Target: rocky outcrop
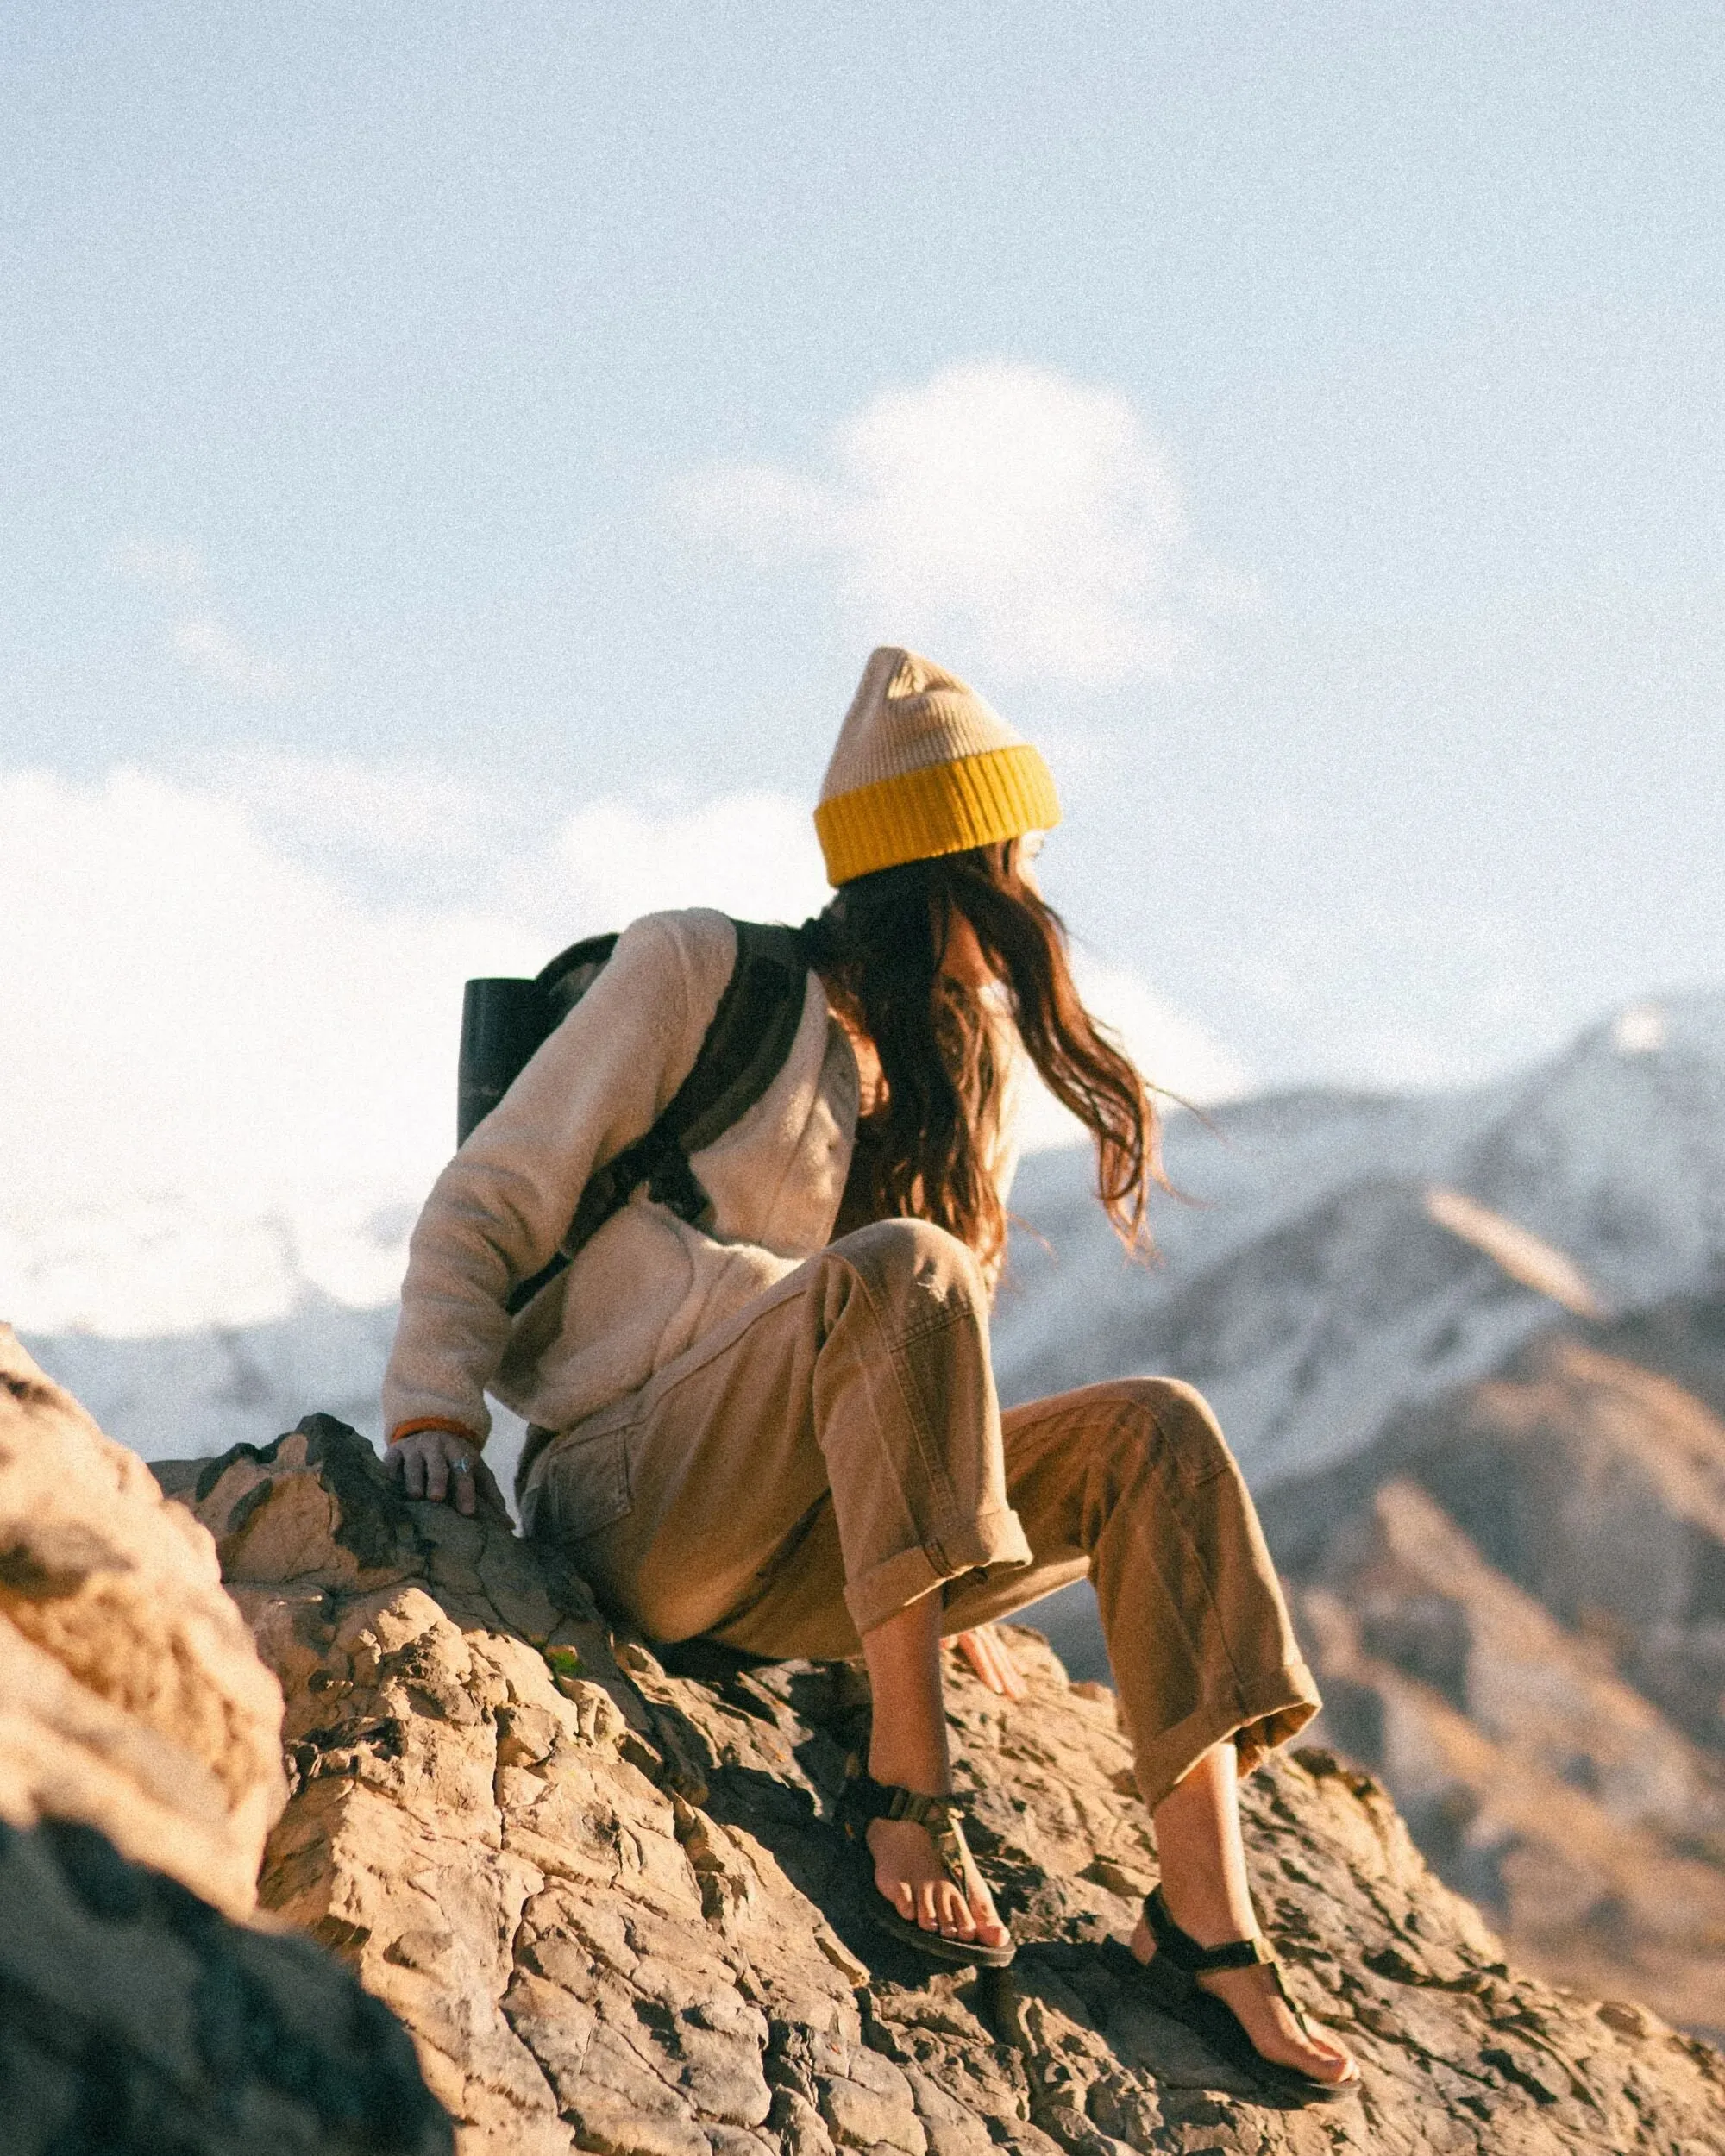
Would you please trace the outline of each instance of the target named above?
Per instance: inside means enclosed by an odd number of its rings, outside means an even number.
[[[219,1541],[238,1599],[285,1690],[292,1797],[265,1853],[263,1902],[337,1952],[413,2031],[429,2079],[461,2123],[462,2156],[831,2156],[837,2149],[977,2156],[990,2147],[1095,2156],[1111,2151],[1725,2151],[1720,2059],[1638,2007],[1564,1991],[1512,1971],[1477,1914],[1432,1877],[1379,1785],[1319,1749],[1276,1761],[1248,1786],[1248,1827],[1260,1900],[1303,2002],[1359,2052],[1364,2096],[1321,2113],[1280,2109],[1119,1984],[1099,1946],[1126,1928],[1157,1862],[1107,1693],[1070,1683],[1034,1633],[1018,1633],[1032,1697],[1009,1708],[955,1669],[950,1692],[957,1757],[983,1864],[1023,1945],[1003,1975],[937,1974],[870,1926],[868,1895],[829,1819],[847,1753],[865,1734],[867,1695],[850,1665],[746,1666],[712,1651],[662,1657],[606,1626],[580,1581],[520,1545],[499,1506],[472,1519],[402,1500],[363,1441],[325,1417],[268,1448],[237,1450],[188,1480],[183,1495]]]
[[[0,2143],[9,2156],[126,2156],[172,2151],[179,2156],[437,2156],[452,2147],[449,2122],[427,2093],[405,2032],[337,1963],[307,1941],[233,1921],[252,1909],[266,1833],[287,1796],[280,1752],[281,1695],[221,1582],[210,1536],[163,1494],[134,1455],[110,1443],[0,1327]]]
[[[125,1856],[166,1874],[231,1915],[251,1909],[265,1835],[286,1798],[279,1752],[281,1695],[222,1586],[210,1538],[169,1504],[137,1456],[107,1438],[71,1397],[48,1381],[5,1327],[0,1327],[0,1818],[26,1828],[46,1818],[81,1821],[102,1830]]]

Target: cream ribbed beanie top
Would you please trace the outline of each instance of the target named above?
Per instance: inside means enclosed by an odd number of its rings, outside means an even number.
[[[1053,781],[1039,753],[1012,730],[984,699],[955,676],[908,649],[883,646],[870,655],[822,784],[815,819],[830,881],[835,887],[881,869],[1051,828],[1061,818]]]

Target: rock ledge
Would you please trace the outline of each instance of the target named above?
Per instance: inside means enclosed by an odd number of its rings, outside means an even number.
[[[937,1975],[875,1930],[829,1813],[868,1703],[850,1665],[745,1665],[710,1650],[662,1658],[606,1626],[580,1581],[518,1541],[499,1507],[471,1520],[398,1496],[366,1442],[329,1417],[311,1417],[279,1442],[169,1477],[218,1541],[227,1578],[284,1690],[292,1796],[265,1854],[262,1901],[335,1950],[413,2032],[430,2083],[458,2121],[463,2155],[828,2156],[840,2147],[915,2156],[980,2156],[991,2147],[1032,2152],[1527,2151],[1725,2152],[1725,2068],[1716,2053],[1628,2002],[1596,2002],[1513,1971],[1476,1912],[1433,1878],[1379,1785],[1320,1750],[1277,1759],[1248,1786],[1248,1830],[1260,1903],[1303,2003],[1358,2049],[1366,2074],[1361,2098],[1326,2110],[1280,2109],[1113,1980],[1098,1946],[1126,1928],[1157,1862],[1107,1693],[1071,1684],[1036,1634],[1019,1633],[1032,1697],[1012,1709],[954,1670],[954,1745],[983,1864],[1022,1944],[1008,1972]]]

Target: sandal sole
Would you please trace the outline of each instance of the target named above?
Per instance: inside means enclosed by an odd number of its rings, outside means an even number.
[[[869,1909],[869,1920],[880,1929],[933,1959],[952,1965],[1003,1969],[1012,1964],[1016,1955],[1016,1942],[992,1948],[925,1930],[883,1904]],[[871,1877],[869,1889],[875,1902],[881,1901],[878,1889],[874,1887]]]

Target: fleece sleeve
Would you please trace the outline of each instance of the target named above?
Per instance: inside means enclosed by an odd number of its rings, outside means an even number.
[[[562,1240],[590,1175],[649,1129],[692,1068],[735,958],[735,931],[723,915],[649,915],[624,931],[608,965],[437,1178],[412,1234],[398,1330],[385,1381],[383,1404],[386,1432],[420,1420],[456,1422],[482,1441],[491,1425],[484,1395],[500,1363],[511,1325],[505,1306],[514,1288],[547,1263]]]

